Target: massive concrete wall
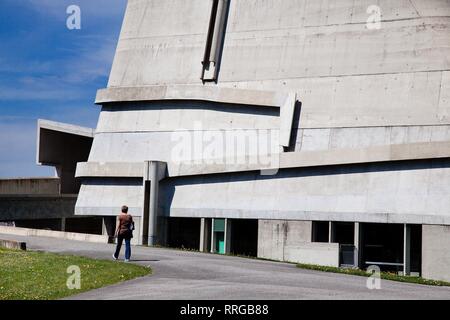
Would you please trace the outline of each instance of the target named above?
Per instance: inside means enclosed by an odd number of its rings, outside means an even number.
[[[379,29],[368,29],[366,23],[371,13],[366,12],[374,1],[330,0],[232,0],[230,8],[217,86],[295,92],[302,104],[294,151],[349,147],[356,148],[372,145],[392,144],[420,141],[440,141],[448,139],[450,123],[450,41],[450,3],[444,0],[381,0],[376,3],[381,10],[381,24]],[[201,84],[200,75],[208,28],[212,1],[182,0],[159,1],[153,0],[130,0],[124,22],[108,86],[113,87],[149,86],[167,84]],[[112,115],[110,109],[104,108],[101,117],[101,126],[106,130],[114,124],[119,132],[128,131],[131,123],[141,133],[145,131],[157,131],[159,135],[123,134],[114,138],[104,133],[97,138],[97,145],[105,146],[91,158],[100,158],[111,140],[112,156],[118,161],[116,149],[130,141],[138,145],[138,154],[149,148],[141,141],[147,141],[162,152],[144,152],[145,157],[164,161],[173,145],[168,144],[168,133],[175,128],[190,128],[194,120],[200,122],[206,130],[231,129],[226,122],[232,118],[232,129],[248,126],[248,120],[257,119],[250,127],[263,129],[276,125],[276,118],[267,122],[265,117],[248,117],[225,114],[231,110],[225,108],[221,114],[210,111],[202,115],[188,107],[189,113],[172,108],[161,113],[146,112],[127,106],[132,111],[128,116]],[[112,118],[122,118],[121,123]]]
[[[231,4],[218,85],[260,89],[296,91],[303,104],[301,128],[384,126],[449,124],[450,100],[446,88],[450,87],[449,63],[450,4],[443,0],[421,0],[377,1],[382,13],[381,29],[370,30],[365,26],[369,15],[366,10],[374,1],[258,0],[233,0]],[[130,0],[109,83],[109,87],[122,87],[167,84],[198,84],[208,28],[211,1],[186,0],[156,1]]]
[[[148,160],[171,161],[177,161],[207,158],[225,158],[227,152],[225,144],[227,139],[244,139],[243,148],[238,147],[232,152],[236,155],[259,153],[257,141],[267,142],[265,153],[279,152],[280,109],[276,108],[265,108],[240,105],[228,105],[215,103],[197,102],[171,102],[125,103],[120,105],[106,106],[102,108],[91,152],[89,156],[89,162],[143,162]],[[213,139],[217,142],[222,141],[223,148],[217,147],[215,154],[208,154],[208,146]],[[256,146],[255,150],[250,150],[252,146]]]
[[[441,280],[450,282],[450,226],[438,226],[424,225],[422,228],[422,276],[425,278]]]
[[[261,176],[259,172],[249,173],[179,178],[161,181],[162,186],[160,191],[161,199],[166,214],[182,217],[216,217],[265,219],[346,221],[392,223],[435,224],[450,224],[450,201],[449,195],[450,165],[449,160],[430,160],[342,166],[281,170],[276,176]]]
[[[377,0],[382,13],[381,29],[367,29],[368,9],[373,1],[333,0],[232,0],[217,86],[295,92],[301,102],[300,118],[295,121],[296,136],[294,151],[342,149],[420,142],[447,141],[450,137],[450,19],[450,3],[442,0]],[[436,162],[407,162],[402,164],[382,164],[311,169],[285,170],[273,177],[263,177],[250,173],[220,176],[171,179],[162,183],[161,204],[166,214],[180,217],[197,216],[240,217],[274,219],[310,219],[378,222],[423,223],[449,224],[448,191],[443,179],[449,175],[448,163]],[[202,84],[200,79],[211,10],[212,1],[196,0],[129,0],[128,6],[110,77],[108,87],[125,89],[178,84]],[[278,130],[280,126],[279,110],[184,101],[125,103],[118,96],[117,103],[104,104],[89,159],[93,162],[141,162],[149,160],[173,161],[173,150],[180,143],[172,139],[182,132],[207,132],[212,135],[240,130]],[[113,179],[91,179],[87,177],[82,186],[77,214],[113,214],[126,201],[136,213],[141,214],[143,203],[143,185]],[[190,158],[202,158],[193,146]],[[217,85],[209,82],[205,87]]]

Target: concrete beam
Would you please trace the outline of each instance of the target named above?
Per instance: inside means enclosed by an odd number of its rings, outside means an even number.
[[[101,104],[120,102],[156,101],[167,100],[185,100],[204,101],[242,105],[249,105],[267,107],[276,107],[281,108],[289,96],[287,93],[270,91],[252,90],[238,89],[196,85],[166,85],[162,86],[128,87],[114,87],[98,90],[95,103]]]

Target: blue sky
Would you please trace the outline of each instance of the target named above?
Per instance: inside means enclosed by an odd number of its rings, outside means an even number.
[[[51,168],[37,166],[35,162],[36,155],[36,129],[37,119],[41,118],[91,127],[95,127],[98,119],[99,109],[94,103],[96,91],[106,86],[126,6],[126,0],[0,0],[0,178],[38,176],[53,176],[55,171]],[[69,30],[66,26],[66,21],[69,16],[66,12],[67,7],[73,4],[81,8],[81,30]]]

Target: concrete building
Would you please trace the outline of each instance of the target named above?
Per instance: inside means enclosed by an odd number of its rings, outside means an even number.
[[[251,255],[270,259],[335,266],[347,265],[365,268],[370,265],[433,279],[450,280],[450,2],[446,0],[379,0],[373,7],[373,1],[329,0],[129,0],[107,88],[99,90],[96,99],[101,111],[88,158],[77,163],[75,175],[81,185],[75,208],[76,216],[103,216],[106,231],[112,232],[118,208],[126,203],[137,221],[135,242],[193,248],[205,251]],[[72,161],[69,169],[61,173],[73,174]],[[44,164],[55,164],[51,159]]]
[[[55,166],[55,177],[41,178],[0,179],[0,224],[13,225],[18,227],[98,234],[102,233],[103,218],[97,217],[75,216],[74,212],[76,201],[80,187],[80,182],[75,179],[76,166],[78,162],[87,161],[92,143],[94,130],[85,128],[48,121],[40,120],[37,127],[37,164]]]

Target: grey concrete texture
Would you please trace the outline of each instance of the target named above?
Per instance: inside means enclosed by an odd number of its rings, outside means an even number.
[[[0,196],[0,221],[9,221],[29,219],[45,219],[69,217],[73,217],[77,198],[76,195],[14,195],[10,196]]]
[[[37,134],[37,147],[36,160],[39,165],[47,165],[55,167],[57,176],[60,178],[61,184],[59,193],[64,194],[77,194],[81,184],[74,178],[77,162],[87,161],[93,141],[93,129],[45,120],[39,120]]]
[[[275,260],[300,263],[339,267],[339,243],[312,243],[312,221],[258,220],[258,257]]]
[[[160,202],[166,216],[185,217],[207,217],[212,215],[221,218],[346,221],[375,222],[383,223],[450,224],[448,196],[449,190],[448,179],[450,174],[449,161],[444,159],[410,162],[364,164],[356,166],[340,166],[281,170],[274,176],[262,176],[259,172],[239,173],[233,174],[175,178],[162,181]]]
[[[444,226],[424,225],[422,228],[422,267],[424,276],[433,279],[437,279],[450,282],[450,226]]]
[[[74,296],[68,299],[96,300],[113,299],[159,300],[163,299],[212,300],[243,300],[260,299],[264,300],[283,299],[297,300],[308,299],[330,299],[345,300],[352,299],[365,300],[380,299],[385,300],[406,299],[424,300],[429,299],[450,299],[450,288],[425,286],[381,280],[381,290],[369,290],[366,286],[367,278],[298,269],[292,264],[256,260],[166,249],[139,247],[133,247],[132,263],[148,266],[153,268],[153,275],[137,279]],[[64,240],[55,241],[49,238],[27,237],[0,235],[0,238],[25,241],[30,250],[42,250],[57,253],[71,254],[103,259],[111,259],[114,245],[86,243]]]
[[[57,178],[25,178],[21,179],[0,179],[0,195],[55,195],[59,194],[60,190],[60,180]]]
[[[349,126],[449,124],[449,102],[448,95],[450,82],[448,57],[450,53],[448,19],[450,8],[447,0],[377,1],[382,14],[381,29],[369,30],[366,26],[368,6],[375,4],[369,1],[331,1],[321,2],[304,0],[258,1],[236,0],[231,3],[218,83],[219,87],[295,92],[303,103],[302,128],[315,128]],[[176,0],[170,7],[167,3],[153,0],[142,1],[130,0],[109,81],[109,87],[137,87],[170,84],[201,84],[199,77],[208,28],[211,1],[192,1]]]

